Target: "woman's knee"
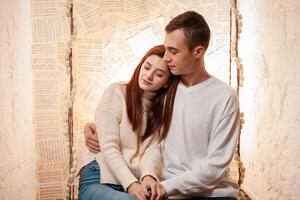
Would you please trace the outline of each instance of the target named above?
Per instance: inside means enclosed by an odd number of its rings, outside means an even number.
[[[101,183],[97,184],[92,184],[79,191],[79,197],[78,195],[79,200],[134,200],[134,198],[132,196],[125,192],[118,191],[106,185],[100,184]]]
[[[101,191],[101,186],[99,189],[99,185],[101,184],[89,184],[89,185],[85,187],[80,190],[79,189],[78,199],[81,200],[101,200],[103,195],[103,191]]]

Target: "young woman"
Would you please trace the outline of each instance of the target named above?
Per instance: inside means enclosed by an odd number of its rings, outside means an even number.
[[[163,45],[152,47],[145,55],[137,66],[131,79],[127,84],[123,83],[116,83],[109,86],[104,92],[96,111],[95,120],[100,142],[101,148],[101,152],[97,154],[89,153],[86,164],[81,170],[79,188],[79,200],[129,200],[136,199],[140,200],[153,199],[162,199],[163,197],[156,173],[160,155],[158,143],[166,137],[170,124],[177,85],[179,79],[171,74],[166,63],[162,60],[165,52]]]

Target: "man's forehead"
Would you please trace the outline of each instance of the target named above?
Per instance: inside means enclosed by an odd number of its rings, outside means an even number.
[[[176,37],[172,36],[174,35],[170,33],[166,33],[164,38],[164,42],[163,43],[166,48],[172,46],[170,47],[174,47],[174,44],[175,46],[177,42],[178,44],[178,39],[177,41]]]
[[[178,49],[183,48],[186,46],[187,46],[185,37],[183,32],[180,32],[180,30],[176,30],[165,34],[163,45],[166,47],[164,48],[174,48]]]

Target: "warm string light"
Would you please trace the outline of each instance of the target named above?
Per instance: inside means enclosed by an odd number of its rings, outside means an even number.
[[[73,130],[72,132],[73,124],[72,120],[73,116],[72,108],[73,110],[73,105],[75,98],[75,87],[73,83],[77,81],[73,73],[71,65],[72,55],[72,44],[76,39],[74,28],[73,29],[74,25],[72,17],[73,1],[71,0],[67,0],[66,5],[66,15],[69,21],[71,29],[71,33],[69,41],[66,43],[65,58],[65,62],[66,72],[70,77],[70,93],[68,97],[65,102],[64,108],[63,109],[64,113],[63,117],[64,121],[63,126],[63,133],[66,139],[66,145],[69,150],[70,156],[70,164],[69,169],[70,169],[65,190],[65,199],[69,200],[72,196],[72,188],[74,184],[74,179],[76,175],[77,163],[76,149],[73,144]]]
[[[235,32],[231,32],[231,42],[230,46],[231,50],[230,53],[231,53],[230,57],[234,62],[236,67],[237,75],[237,93],[239,96],[239,90],[244,84],[244,73],[242,61],[238,54],[238,41],[240,40],[240,36],[242,32],[242,16],[239,11],[237,7],[237,0],[231,0],[231,20],[235,20]],[[235,156],[234,159],[238,162],[239,174],[239,178],[238,183],[240,187],[243,182],[245,175],[245,168],[240,158],[240,142],[238,142],[237,151],[238,152]],[[240,114],[240,135],[244,124],[245,123],[244,114],[242,111]],[[242,192],[240,192],[238,198],[238,199],[242,200],[246,200],[247,196]]]
[[[77,163],[76,149],[73,145],[70,140],[70,127],[69,120],[72,115],[70,115],[70,109],[72,109],[75,95],[75,88],[74,85],[71,89],[70,95],[65,102],[63,120],[64,118],[63,133],[66,138],[66,144],[68,149],[70,149],[72,163],[70,167],[70,172],[68,176],[67,185],[65,189],[65,199],[70,200],[72,191],[71,189],[74,183],[74,179],[76,175]],[[231,39],[231,53],[230,58],[235,61],[237,72],[237,91],[239,94],[239,88],[243,86],[244,82],[244,74],[242,62],[241,58],[238,55],[238,42],[240,38],[242,31],[242,16],[237,8],[237,0],[231,0],[231,9],[232,17],[235,21],[235,27],[236,31],[234,35],[235,37]],[[66,45],[67,47],[65,51],[65,59],[66,73],[72,77],[72,82],[75,82],[72,72],[70,64],[70,59],[72,51],[72,44],[76,39],[75,28],[71,33],[70,39]],[[245,174],[245,169],[240,159],[239,150],[238,146],[238,155],[235,155],[234,159],[238,162],[239,172],[239,178],[238,182],[240,186],[244,180]],[[67,0],[66,5],[67,10],[66,15],[69,18],[70,26],[74,26],[75,24],[72,20],[72,16],[73,0]],[[240,126],[242,131],[243,126],[245,122],[244,117],[244,113],[240,112]],[[238,198],[242,200],[246,198],[245,194],[240,192]]]

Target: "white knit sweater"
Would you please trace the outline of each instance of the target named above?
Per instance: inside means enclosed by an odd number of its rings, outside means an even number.
[[[92,153],[86,150],[85,153],[85,161],[79,163],[79,169],[90,162],[96,159],[99,164],[101,175],[101,183],[117,184],[122,185],[126,191],[129,185],[146,175],[150,175],[156,178],[157,177],[156,172],[160,156],[158,145],[158,138],[153,136],[148,138],[142,143],[138,145],[137,136],[132,130],[132,126],[128,118],[125,98],[126,92],[126,85],[121,83],[116,83],[109,86],[104,92],[96,111],[95,118],[96,126],[101,148],[101,152],[97,154]],[[146,121],[147,111],[151,103],[148,99],[143,98],[144,114],[143,133],[146,125]]]

